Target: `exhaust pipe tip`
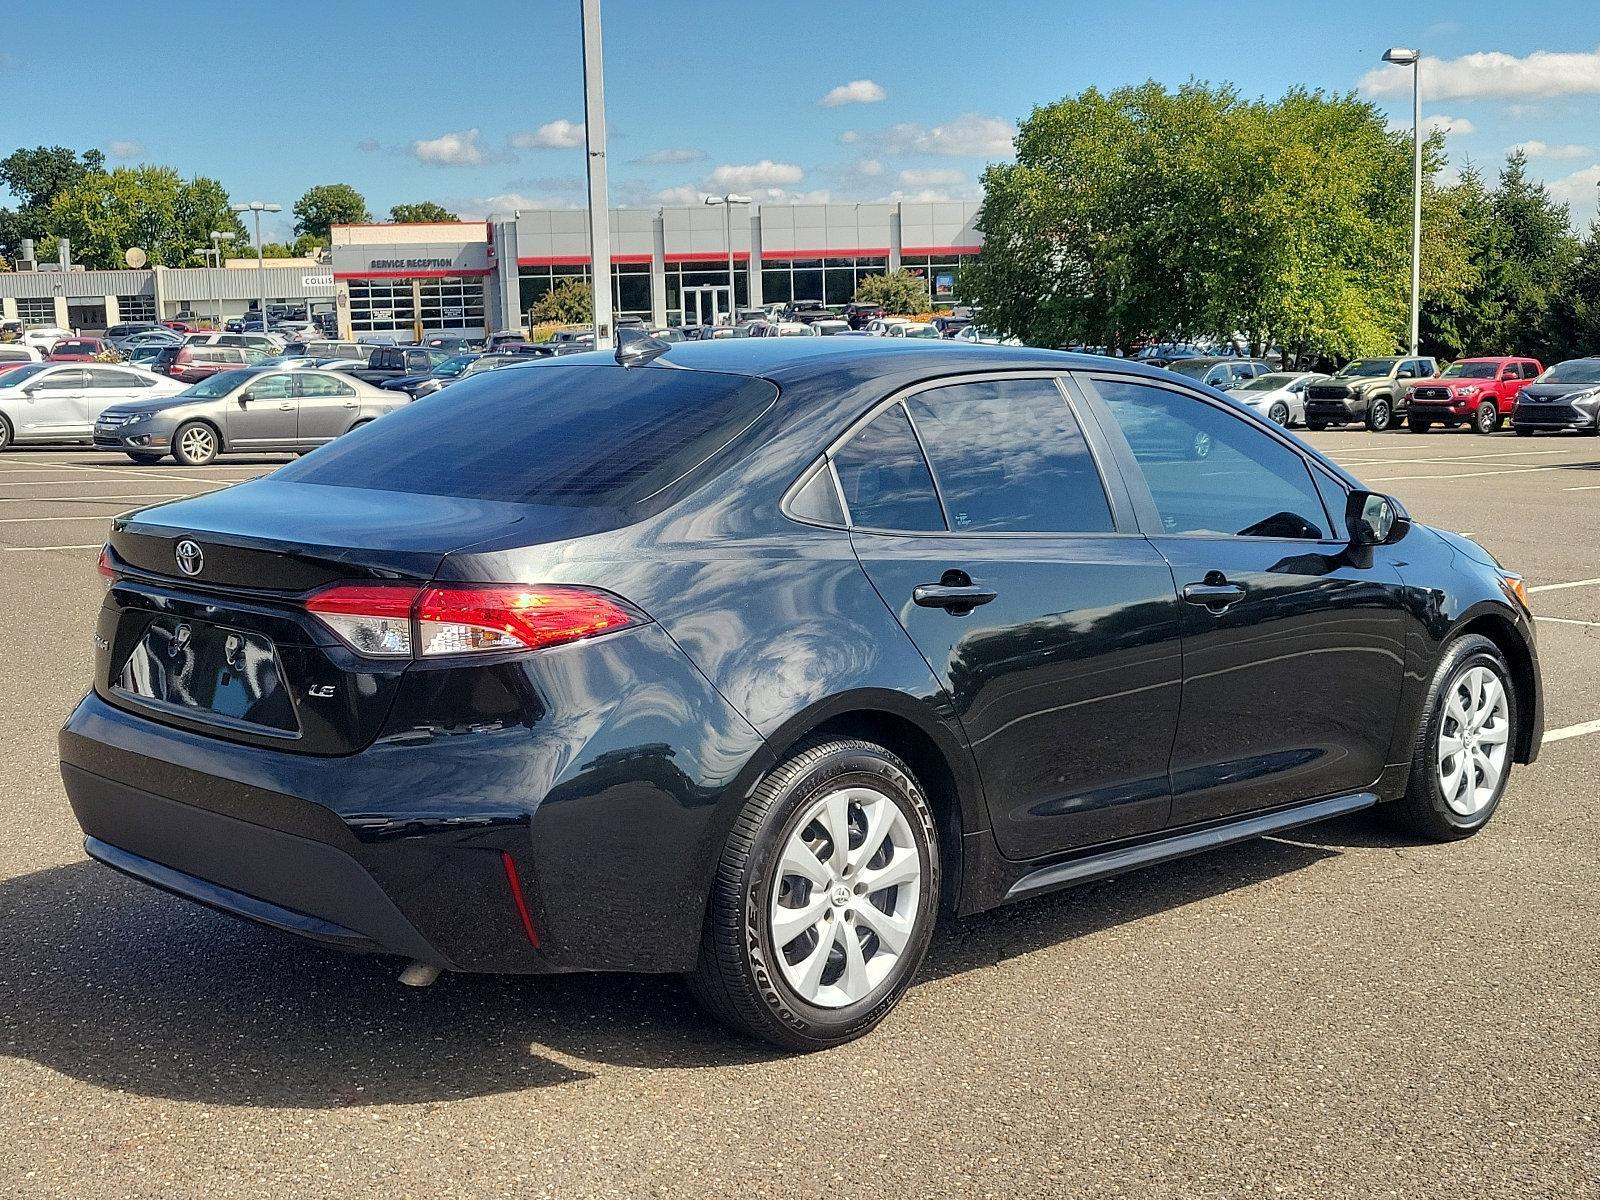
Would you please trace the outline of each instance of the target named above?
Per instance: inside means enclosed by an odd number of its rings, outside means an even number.
[[[404,985],[416,988],[421,988],[429,986],[437,980],[440,974],[440,968],[420,961],[413,961],[404,968],[399,977],[399,981]]]

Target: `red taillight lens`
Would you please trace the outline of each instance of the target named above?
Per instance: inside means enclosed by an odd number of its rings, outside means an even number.
[[[630,625],[633,615],[609,597],[582,589],[550,586],[479,585],[471,586],[433,586],[425,590],[418,605],[419,657],[502,650],[540,649]]]
[[[109,544],[105,544],[100,550],[97,563],[97,570],[102,578],[105,587],[109,590],[117,580],[118,574],[111,561]]]
[[[307,601],[306,608],[356,652],[370,657],[409,658],[412,654],[412,612],[420,592],[416,587],[376,585],[336,585],[317,594]]]
[[[541,649],[634,624],[639,616],[603,593],[570,587],[495,584],[415,587],[375,585],[336,585],[312,596],[306,608],[356,652],[371,657],[434,657],[463,654]]]

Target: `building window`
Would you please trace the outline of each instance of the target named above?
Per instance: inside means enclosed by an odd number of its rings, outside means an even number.
[[[482,330],[485,326],[484,284],[481,278],[448,277],[422,280],[420,285],[421,301],[421,320],[425,332],[458,329]]]
[[[17,302],[18,318],[26,325],[55,325],[56,319],[54,297],[18,297]]]
[[[350,300],[350,320],[352,332],[396,332],[413,330],[416,316],[410,279],[375,279],[371,280],[351,280],[348,285]]]
[[[124,295],[117,298],[121,322],[148,321],[156,321],[156,306],[153,294],[147,295]]]

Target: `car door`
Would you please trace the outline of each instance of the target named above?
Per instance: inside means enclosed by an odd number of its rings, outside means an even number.
[[[92,434],[94,424],[104,410],[114,404],[126,401],[144,399],[152,394],[150,389],[154,384],[154,377],[141,372],[107,366],[91,366],[86,369],[87,378],[85,394],[85,435]]]
[[[333,376],[314,371],[296,371],[294,376],[298,400],[297,440],[304,448],[320,445],[337,437],[348,430],[358,414],[359,402],[354,386]]]
[[[1320,796],[1359,792],[1378,780],[1394,731],[1402,680],[1405,621],[1400,576],[1385,556],[1348,545],[1340,513],[1328,513],[1308,459],[1289,440],[1211,400],[1150,380],[1096,374],[1084,385],[1102,406],[1104,424],[1118,433],[1117,449],[1142,526],[1173,569],[1180,603],[1183,638],[1183,703],[1171,761],[1174,826],[1189,825]],[[1204,453],[1172,453],[1174,444],[1206,447]]]
[[[293,372],[277,372],[251,377],[245,386],[232,393],[225,401],[224,419],[229,446],[233,449],[267,449],[292,448],[298,435],[297,399]]]
[[[1162,829],[1171,812],[1167,765],[1179,711],[1181,672],[1178,606],[1170,568],[1134,526],[1131,508],[1117,473],[1103,471],[1066,388],[1047,375],[944,381],[914,389],[872,415],[831,456],[848,510],[855,550],[866,572],[945,688],[981,771],[996,840],[1004,855],[1021,860]]]
[[[84,368],[76,366],[52,367],[37,375],[26,385],[22,404],[18,406],[19,418],[16,433],[18,438],[45,439],[78,435],[88,426],[86,393],[87,373]]]

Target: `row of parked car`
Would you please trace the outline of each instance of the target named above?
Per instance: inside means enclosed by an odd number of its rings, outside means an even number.
[[[1492,434],[1508,423],[1520,437],[1540,431],[1572,430],[1600,435],[1600,356],[1568,360],[1546,369],[1538,359],[1510,356],[1460,359],[1441,370],[1433,357],[1394,356],[1354,360],[1332,374],[1280,371],[1263,359],[1211,356],[1174,360],[1164,364],[1167,369],[1231,393],[1235,399],[1281,425],[1299,425],[1315,432],[1332,426],[1361,425],[1376,433],[1403,425],[1413,433],[1426,433],[1436,425],[1447,428],[1467,426],[1480,434]]]

